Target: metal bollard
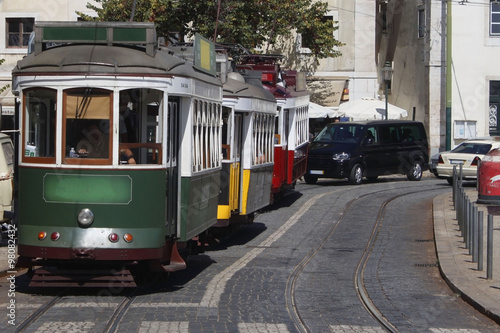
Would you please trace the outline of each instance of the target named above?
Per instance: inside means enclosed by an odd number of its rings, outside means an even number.
[[[478,208],[472,204],[472,209],[471,230],[471,236],[472,262],[475,263],[478,261],[477,254],[478,239],[477,220],[478,212]]]
[[[492,279],[493,261],[493,216],[489,214],[488,213],[487,224],[487,229],[488,227],[487,234],[487,279]]]
[[[463,178],[463,164],[460,164],[459,169],[459,182],[460,186],[462,186]]]
[[[465,248],[470,250],[470,212],[471,210],[469,199],[467,197],[465,205],[466,207],[466,212],[464,218],[464,236]],[[469,255],[470,253],[470,251],[469,250]]]
[[[465,222],[464,224],[466,212],[467,209],[465,204],[466,200],[465,195],[462,191],[461,202],[461,216],[460,220],[461,228],[461,236],[465,241]]]
[[[464,223],[463,225],[464,207],[464,195],[463,191],[460,190],[459,199],[459,210],[458,208],[459,215],[457,219],[458,219],[459,229],[461,233],[461,237],[463,237],[464,236],[463,231]]]
[[[457,207],[456,204],[457,189],[456,174],[456,165],[454,165],[453,168],[453,181],[452,192],[453,206],[456,212]]]
[[[478,259],[478,263],[477,267],[478,271],[482,271],[483,269],[483,240],[484,236],[483,231],[483,211],[479,211],[478,214],[478,251],[477,255]]]

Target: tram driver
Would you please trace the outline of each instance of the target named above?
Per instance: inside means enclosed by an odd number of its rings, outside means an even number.
[[[109,152],[109,122],[105,121],[100,121],[99,126],[94,123],[87,128],[82,130],[83,138],[77,143],[77,152],[79,157],[98,158],[108,158]],[[130,149],[120,149],[120,157],[121,163],[130,164],[136,164],[134,156]]]

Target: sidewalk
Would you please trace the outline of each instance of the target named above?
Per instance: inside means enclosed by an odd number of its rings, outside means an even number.
[[[496,258],[500,258],[500,207],[474,204],[483,212],[484,234],[487,230],[487,214],[495,215],[494,220],[494,231],[493,272],[491,281],[487,279],[486,252],[486,234],[484,238],[484,258],[483,271],[477,271],[477,263],[472,263],[472,257],[466,248],[457,223],[455,210],[453,208],[452,193],[451,192],[434,197],[433,208],[435,241],[441,274],[452,290],[477,309],[500,324],[500,264]],[[0,277],[6,276],[8,269],[8,248],[4,239],[0,248]],[[472,188],[466,192],[470,200],[475,203],[477,199],[477,192]]]
[[[470,188],[466,193],[470,201],[483,212],[484,237],[483,264],[483,270],[479,272],[477,263],[472,262],[472,256],[466,247],[456,219],[456,213],[453,207],[452,192],[434,197],[433,208],[435,241],[441,274],[452,290],[458,294],[476,309],[500,324],[500,264],[496,258],[500,258],[500,215],[498,206],[477,205],[477,190]],[[493,261],[492,280],[487,279],[486,251],[487,241],[487,214],[495,215],[493,221]]]

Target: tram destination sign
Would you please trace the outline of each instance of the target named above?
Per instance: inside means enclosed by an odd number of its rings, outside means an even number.
[[[212,75],[216,77],[216,58],[215,47],[214,43],[205,38],[198,34],[195,35],[194,52],[194,66],[199,70]]]

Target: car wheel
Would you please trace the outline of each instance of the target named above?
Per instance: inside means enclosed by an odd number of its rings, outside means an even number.
[[[407,178],[411,181],[419,181],[422,177],[422,173],[423,173],[422,169],[422,165],[421,162],[417,161],[415,161],[412,166],[407,176]]]
[[[450,178],[446,178],[447,181],[449,185],[453,185],[453,179],[451,176]]]
[[[363,170],[361,165],[359,164],[355,164],[351,170],[348,180],[350,184],[354,185],[358,185],[361,184],[363,175]]]
[[[318,179],[318,177],[317,176],[313,176],[305,174],[304,177],[305,182],[308,184],[316,184],[316,183]]]

